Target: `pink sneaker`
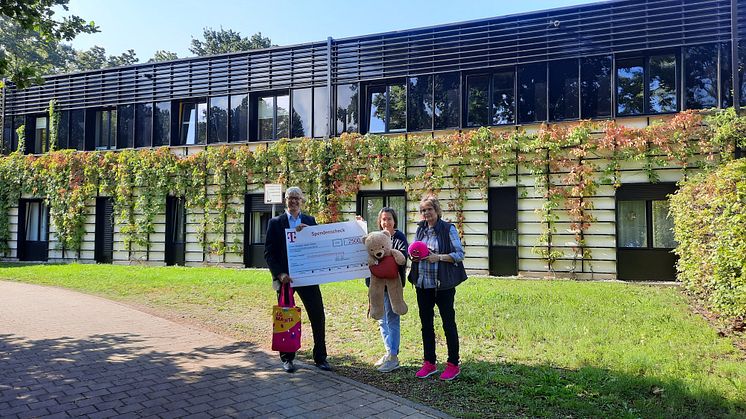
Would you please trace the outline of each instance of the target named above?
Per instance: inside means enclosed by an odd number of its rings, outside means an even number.
[[[440,376],[441,381],[442,380],[449,381],[455,379],[460,373],[460,367],[449,362],[448,362],[446,367],[444,371]]]
[[[419,378],[423,379],[428,377],[438,372],[436,365],[425,360],[420,370],[416,373],[416,377]]]

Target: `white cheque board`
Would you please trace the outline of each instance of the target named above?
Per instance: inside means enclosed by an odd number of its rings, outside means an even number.
[[[370,275],[367,263],[367,254],[362,237],[367,233],[366,223],[356,221],[350,221],[337,223],[309,226],[298,232],[293,229],[286,229],[285,233],[289,268],[289,274],[293,281],[292,285],[296,287],[368,277]]]

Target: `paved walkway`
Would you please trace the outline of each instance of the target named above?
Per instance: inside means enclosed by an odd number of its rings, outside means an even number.
[[[0,418],[48,417],[204,417],[446,417],[442,413],[363,384],[301,364],[295,375],[282,372],[276,356],[244,343],[238,343],[212,333],[178,324],[105,299],[56,288],[0,281]]]

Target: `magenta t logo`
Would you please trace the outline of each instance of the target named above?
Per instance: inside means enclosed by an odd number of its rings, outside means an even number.
[[[294,243],[296,238],[296,233],[294,232],[287,232],[287,239],[288,239],[290,243]]]

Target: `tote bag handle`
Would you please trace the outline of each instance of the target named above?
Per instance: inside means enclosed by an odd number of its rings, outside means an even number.
[[[295,307],[294,294],[292,287],[289,283],[283,283],[281,286],[279,302],[279,306],[284,307]]]

